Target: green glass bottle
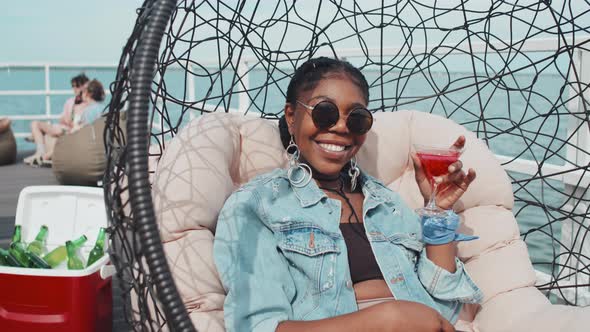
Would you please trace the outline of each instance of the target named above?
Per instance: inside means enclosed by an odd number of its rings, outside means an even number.
[[[53,268],[57,267],[60,264],[67,259],[68,255],[67,254],[66,246],[63,245],[56,248],[42,258]],[[72,241],[73,245],[74,245],[75,249],[79,249],[87,240],[87,236],[83,235],[77,239]]]
[[[105,233],[105,229],[101,227],[99,231],[95,245],[91,251],[88,258],[87,267],[91,266],[94,263],[104,256],[104,251]]]
[[[71,241],[67,241],[66,243],[66,247],[68,259],[67,265],[69,270],[75,270],[84,269],[84,265],[82,261],[78,256],[76,252],[78,250],[77,249]]]
[[[13,266],[17,267],[20,266],[19,262],[11,255],[10,255],[9,251],[4,249],[0,248],[0,265],[9,266]]]
[[[26,254],[29,259],[29,267],[34,268],[51,269],[51,266],[41,258],[33,253],[29,252],[26,252]]]
[[[15,230],[13,235],[12,242],[10,245],[9,250],[10,255],[18,262],[20,266],[25,267],[29,267],[30,261],[26,254],[26,250],[24,245],[21,241],[22,237],[21,232],[21,225],[15,225]]]
[[[19,266],[24,267],[29,267],[30,264],[30,260],[27,254],[23,244],[19,242],[12,242],[9,248],[9,252],[12,257],[19,262]]]
[[[42,255],[45,248],[45,243],[47,236],[48,228],[46,225],[42,225],[36,237],[27,247],[27,251],[32,253],[38,256]]]
[[[15,225],[14,231],[12,239],[12,243],[22,242],[21,241],[21,225]]]
[[[4,266],[8,265],[7,260],[6,261],[7,254],[5,257],[3,250],[5,249],[0,248],[0,266]]]

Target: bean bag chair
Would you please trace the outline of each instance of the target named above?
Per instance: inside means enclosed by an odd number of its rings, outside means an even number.
[[[69,185],[96,186],[98,182],[102,180],[104,172],[106,168],[106,159],[104,141],[103,141],[106,117],[101,117],[92,123],[83,127],[75,133],[69,134],[59,137],[55,143],[53,155],[53,172],[60,184]],[[120,119],[120,126],[125,130],[126,115],[123,112]]]
[[[15,137],[11,129],[11,123],[10,119],[6,118],[0,118],[0,166],[14,163],[16,159],[17,150]]]
[[[514,198],[509,178],[495,157],[475,135],[448,119],[422,112],[401,111],[392,113],[376,113],[374,125],[357,157],[361,168],[401,194],[408,205],[413,208],[421,206],[423,201],[414,178],[414,168],[409,156],[411,144],[449,141],[461,134],[467,137],[466,150],[461,158],[466,168],[474,168],[479,176],[454,208],[461,217],[460,233],[478,235],[480,240],[458,243],[458,256],[465,264],[467,271],[482,290],[485,297],[481,305],[464,305],[456,327],[462,331],[587,331],[590,324],[590,307],[585,308],[552,304],[535,286],[536,276],[513,214]],[[237,114],[221,114],[213,113],[194,120],[170,142],[157,166],[152,194],[164,248],[175,282],[195,327],[200,331],[224,331],[223,312],[224,291],[214,264],[212,252],[218,214],[227,197],[242,184],[257,175],[287,165],[276,122]]]

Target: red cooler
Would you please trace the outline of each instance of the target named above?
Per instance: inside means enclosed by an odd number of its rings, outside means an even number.
[[[0,266],[0,331],[31,332],[53,332],[112,331],[112,306],[111,277],[114,271],[111,265],[107,265],[110,259],[106,255],[84,270],[68,270],[65,262],[53,269],[41,269],[19,268]],[[102,189],[98,188],[67,186],[32,186],[22,190],[19,197],[15,222],[22,225],[22,238],[27,244],[33,240],[42,225],[49,226],[46,249],[50,251],[70,240],[86,235],[88,239],[78,252],[85,264],[90,251],[94,246],[100,227],[107,227],[107,221]]]

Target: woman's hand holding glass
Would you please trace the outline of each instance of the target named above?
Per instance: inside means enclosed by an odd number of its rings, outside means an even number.
[[[438,185],[438,189],[436,193],[435,201],[437,206],[444,210],[451,209],[453,206],[466,191],[470,185],[476,178],[476,171],[470,168],[466,173],[463,169],[462,161],[458,160],[448,167],[448,174],[443,176],[434,178]],[[412,153],[412,159],[415,171],[415,178],[425,202],[429,202],[432,191],[430,180],[427,176],[423,166],[416,153]],[[451,148],[459,151],[463,150],[466,141],[464,136],[459,136]]]
[[[428,176],[427,172],[419,157],[413,152],[412,157],[415,170],[415,177],[425,202],[431,201],[433,189],[431,181],[436,181],[437,189],[434,190],[435,194],[434,201],[437,207],[443,210],[430,213],[433,204],[430,202],[427,207],[419,210],[427,210],[423,213],[419,213],[421,217],[423,229],[423,239],[426,244],[437,245],[445,244],[454,241],[467,241],[476,239],[479,237],[456,233],[459,223],[459,218],[451,209],[453,206],[466,191],[476,177],[475,171],[472,168],[465,172],[461,161],[457,160],[448,166],[448,173],[437,177]],[[448,151],[459,151],[458,154],[464,149],[465,141],[465,136],[459,136]]]

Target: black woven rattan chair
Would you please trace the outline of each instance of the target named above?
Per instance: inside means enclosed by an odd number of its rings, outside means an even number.
[[[444,116],[474,132],[499,158],[510,177],[515,198],[514,212],[538,273],[537,286],[552,302],[576,306],[590,305],[590,257],[588,195],[590,151],[588,83],[590,79],[590,4],[582,1],[468,1],[444,2],[415,0],[354,2],[334,1],[147,1],[138,11],[137,21],[121,57],[116,80],[111,86],[112,99],[104,138],[109,158],[104,183],[110,221],[112,260],[116,266],[125,304],[125,314],[135,331],[156,331],[165,326],[176,331],[194,329],[168,267],[161,242],[150,189],[154,167],[171,140],[193,119],[214,112],[253,114],[275,125],[281,114],[288,80],[296,67],[309,58],[322,55],[348,59],[365,73],[371,86],[370,109],[376,112],[393,112],[407,108]],[[128,109],[127,136],[119,125],[119,113]]]

